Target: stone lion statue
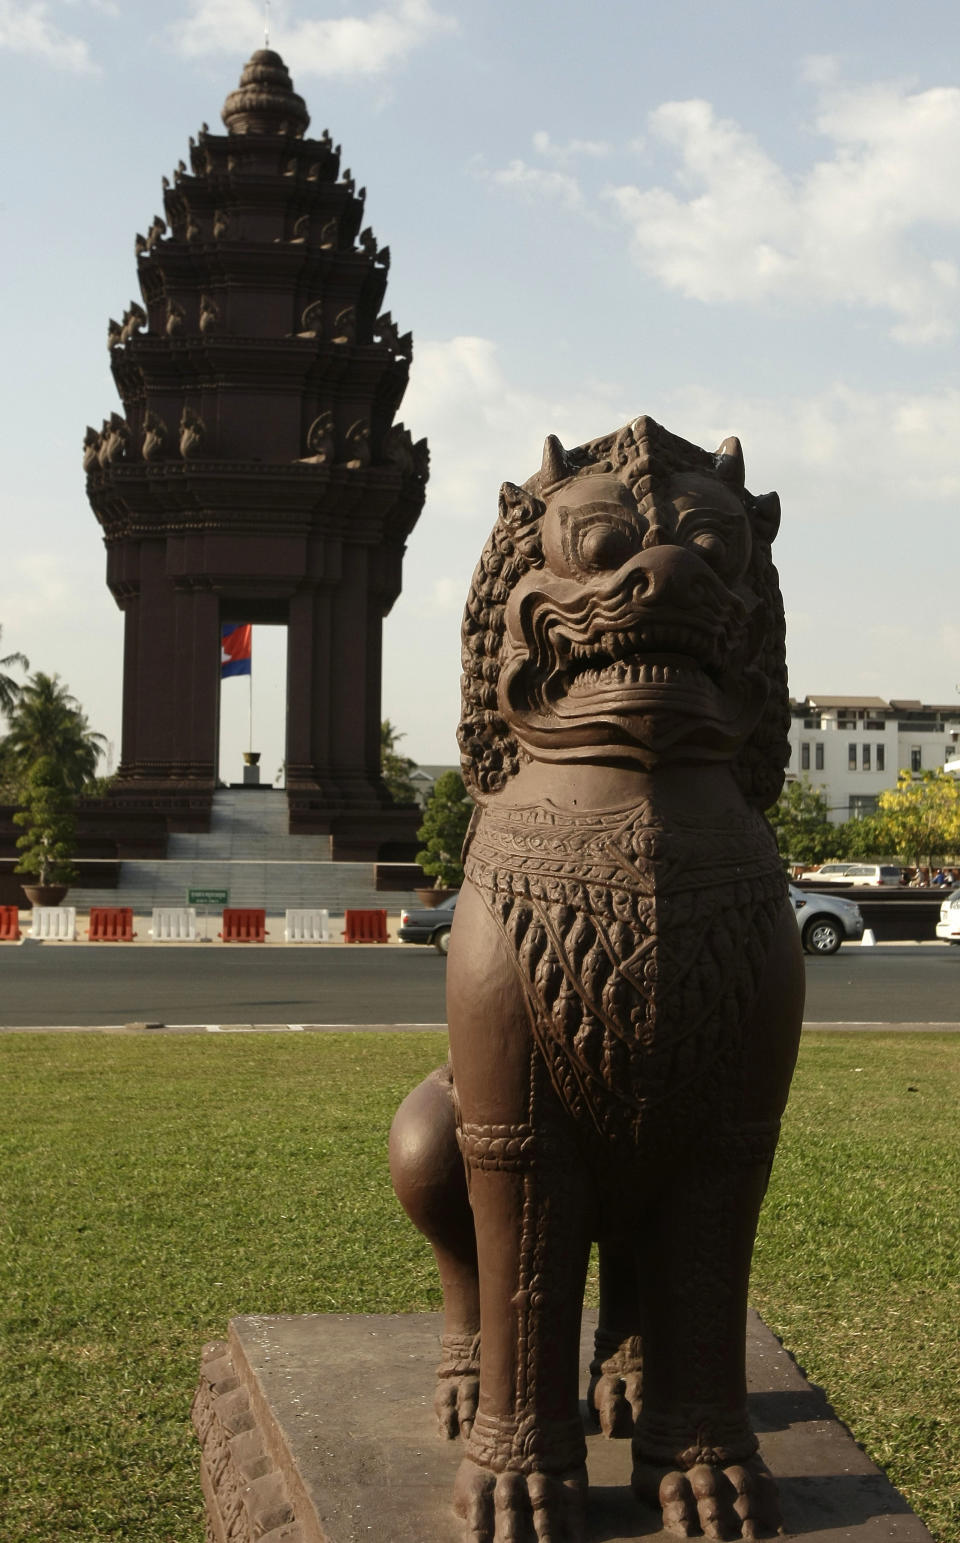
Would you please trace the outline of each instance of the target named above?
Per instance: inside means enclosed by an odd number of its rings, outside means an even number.
[[[583,1539],[587,1483],[578,1383],[578,1334],[590,1243],[599,1242],[600,1314],[587,1405],[607,1435],[632,1435],[632,1488],[674,1534],[751,1537],[782,1526],[777,1495],[746,1416],[745,1303],[752,1247],[799,1042],[803,1000],[802,952],[774,839],[763,813],[782,788],[788,724],[783,611],[770,549],[780,521],[778,497],[747,492],[740,443],[731,437],[712,455],[645,418],[569,452],[549,436],[539,474],[501,489],[498,517],[471,584],[463,625],[462,767],[477,807],[465,848],[465,875],[447,960],[451,1061],[406,1098],[391,1130],[391,1164],[399,1199],[434,1247],[444,1289],[445,1322],[436,1403],[443,1432],[466,1439],[453,1499],[470,1543]]]

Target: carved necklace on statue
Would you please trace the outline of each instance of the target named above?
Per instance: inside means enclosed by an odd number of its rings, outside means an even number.
[[[534,1035],[557,1093],[569,1113],[610,1141],[637,1144],[650,1124],[686,1129],[685,1108],[693,1100],[729,1111],[733,1082],[740,1072],[740,1025],[751,1007],[787,887],[769,826],[761,815],[745,807],[741,817],[712,828],[692,820],[663,826],[649,802],[601,813],[568,812],[548,804],[514,809],[491,802],[482,807],[467,846],[464,871],[483,896],[507,942],[521,978]]]

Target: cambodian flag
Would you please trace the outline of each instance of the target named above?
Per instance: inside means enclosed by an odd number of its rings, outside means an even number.
[[[223,624],[221,630],[221,679],[233,676],[252,675],[252,626],[248,624]]]

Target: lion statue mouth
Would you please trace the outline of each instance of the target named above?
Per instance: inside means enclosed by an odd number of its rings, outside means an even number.
[[[746,601],[724,587],[709,573],[679,576],[692,596],[690,610],[637,603],[637,590],[656,586],[647,568],[637,566],[620,575],[606,592],[539,572],[507,606],[507,631],[499,695],[503,717],[536,755],[575,755],[578,742],[592,756],[605,743],[627,755],[657,754],[698,745],[705,754],[731,753],[753,726],[765,700],[767,687],[760,672],[750,668],[756,633]],[[678,585],[676,558],[664,551],[657,564],[660,580]]]

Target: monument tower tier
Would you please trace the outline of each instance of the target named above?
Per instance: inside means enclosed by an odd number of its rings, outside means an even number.
[[[123,409],[86,432],[83,458],[89,498],[107,548],[107,582],[124,615],[123,739],[120,767],[111,796],[118,810],[163,812],[170,830],[206,829],[218,765],[221,626],[228,621],[279,624],[288,628],[286,777],[291,830],[330,832],[338,858],[406,855],[414,841],[419,813],[393,804],[379,773],[382,622],[400,592],[404,545],[424,506],[428,448],[395,419],[406,388],[413,344],[382,308],[390,255],[363,223],[364,198],[330,136],[306,139],[309,116],[279,55],[265,48],[254,53],[221,113],[227,133],[214,135],[205,124],[163,191],[163,211],[135,241],[140,297],[107,327],[111,366]]]

